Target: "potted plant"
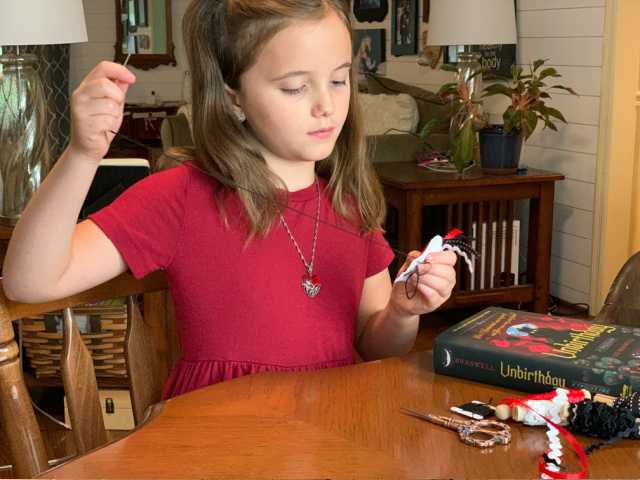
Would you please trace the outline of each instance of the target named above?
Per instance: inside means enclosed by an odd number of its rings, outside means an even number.
[[[483,68],[473,72],[467,79],[461,78],[456,82],[444,84],[437,93],[444,100],[451,100],[452,106],[449,114],[435,117],[426,124],[420,134],[420,141],[427,143],[428,137],[440,123],[446,119],[451,119],[451,132],[453,137],[452,146],[452,161],[458,172],[462,172],[472,161],[476,147],[477,132],[490,125],[482,110],[482,101],[474,99],[471,94],[468,83],[475,76],[484,74],[489,69]],[[457,67],[446,64],[441,66],[441,69],[457,73]]]
[[[480,149],[483,169],[491,169],[492,174],[508,174],[517,172],[522,145],[535,130],[541,121],[545,127],[557,132],[555,121],[567,122],[560,111],[546,105],[546,100],[551,98],[549,90],[564,90],[574,95],[578,94],[570,88],[560,85],[547,86],[545,82],[546,78],[557,78],[562,76],[554,68],[548,67],[537,73],[540,68],[545,64],[546,60],[538,59],[529,68],[530,74],[523,74],[523,68],[512,65],[511,70],[511,79],[493,76],[502,82],[485,87],[483,98],[496,95],[504,95],[512,101],[503,114],[503,125],[488,125],[479,132]]]

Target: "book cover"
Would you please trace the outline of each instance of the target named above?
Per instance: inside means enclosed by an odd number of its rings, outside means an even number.
[[[543,393],[558,387],[583,389],[612,396],[624,396],[640,389],[640,328],[596,323],[588,321],[494,307],[490,307],[453,326],[436,337],[434,347],[434,369],[436,373],[448,375],[533,393]]]

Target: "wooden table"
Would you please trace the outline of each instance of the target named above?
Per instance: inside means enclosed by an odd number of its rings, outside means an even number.
[[[511,444],[484,449],[468,446],[459,441],[457,432],[404,415],[400,406],[449,416],[449,407],[476,400],[496,402],[503,397],[523,394],[505,389],[433,374],[431,351],[401,357],[322,371],[262,373],[225,382],[180,396],[155,406],[149,419],[127,437],[43,474],[47,478],[402,478],[540,478],[537,466],[540,454],[546,450],[547,442],[544,428],[512,424]],[[637,440],[624,440],[591,454],[587,478],[637,478],[640,453]],[[569,472],[580,472],[578,461],[567,445],[564,450]],[[591,444],[593,439],[577,437],[583,446]]]
[[[477,267],[473,277],[458,265],[458,282],[451,297],[441,308],[449,308],[473,305],[489,305],[501,303],[533,302],[533,310],[540,313],[547,312],[548,305],[554,187],[554,182],[564,179],[562,175],[529,168],[526,175],[485,175],[478,166],[468,170],[462,176],[456,173],[434,172],[418,165],[414,162],[374,163],[375,170],[384,188],[387,202],[398,209],[398,250],[406,253],[424,248],[423,227],[423,206],[442,206],[446,212],[446,231],[457,228],[470,235],[477,224],[495,225],[496,231],[493,254],[491,248],[487,248],[484,261],[487,266],[493,264],[494,275],[492,279],[491,268],[485,268],[482,284],[492,288],[471,288],[481,285],[481,270]],[[501,276],[501,272],[511,272],[512,227],[516,200],[529,200],[528,217],[528,240],[526,281],[524,285],[516,285],[509,275]],[[483,238],[478,238],[477,250],[481,250]],[[404,263],[405,257],[399,254],[398,265]],[[503,253],[506,260],[501,266]]]

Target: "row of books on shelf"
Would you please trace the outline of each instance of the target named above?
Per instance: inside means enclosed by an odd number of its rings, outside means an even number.
[[[434,347],[434,371],[438,373],[505,387],[532,393],[547,392],[557,387],[583,389],[612,396],[626,396],[640,389],[640,328],[596,323],[589,321],[494,307],[490,307],[449,328],[436,337]]]

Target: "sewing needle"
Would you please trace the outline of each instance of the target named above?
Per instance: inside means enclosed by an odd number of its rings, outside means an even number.
[[[122,66],[125,68],[130,58],[131,54],[132,53],[128,53],[128,54]],[[117,85],[119,80],[117,78],[114,83]]]

